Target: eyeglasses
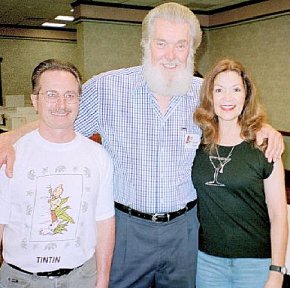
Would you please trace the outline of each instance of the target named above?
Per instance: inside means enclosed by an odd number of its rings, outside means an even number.
[[[58,91],[54,90],[49,90],[45,92],[38,92],[38,94],[44,95],[44,98],[46,102],[51,103],[58,103],[56,102],[60,99],[61,95]],[[62,96],[64,100],[65,98],[66,103],[70,104],[74,104],[78,102],[80,97],[76,92],[72,91],[66,91]]]

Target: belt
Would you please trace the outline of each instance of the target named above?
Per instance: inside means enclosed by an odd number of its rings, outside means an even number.
[[[14,269],[27,274],[40,276],[51,277],[58,277],[69,274],[72,270],[76,269],[77,268],[69,269],[60,269],[52,271],[44,272],[39,272],[35,273],[24,270],[12,264],[7,263],[10,267]]]
[[[119,203],[115,202],[115,208],[116,208],[121,211],[132,216],[148,220],[155,222],[168,222],[179,216],[183,215],[186,212],[192,209],[196,205],[197,201],[198,200],[193,200],[195,201],[188,202],[185,207],[177,211],[165,213],[160,213],[150,214],[141,212],[124,205]]]

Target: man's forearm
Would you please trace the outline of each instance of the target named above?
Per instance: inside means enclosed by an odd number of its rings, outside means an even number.
[[[115,242],[115,217],[111,218],[97,222],[97,243],[96,250],[97,272],[97,288],[105,288],[109,287],[109,279],[112,259]]]
[[[12,176],[13,178],[13,169],[15,158],[15,151],[13,147],[13,145],[16,141],[27,133],[37,128],[38,126],[38,121],[33,121],[35,122],[30,122],[27,124],[17,129],[4,133],[3,132],[0,136],[0,167],[1,169],[2,165],[6,165],[5,172],[7,177],[11,178]]]
[[[262,145],[264,139],[268,139],[267,149],[266,147],[265,155],[268,160],[268,162],[272,162],[272,160],[275,162],[280,159],[282,154],[285,149],[285,147],[282,135],[276,130],[271,126],[268,124],[264,123],[262,127],[258,132],[257,130],[256,139],[257,145]]]
[[[30,132],[38,127],[38,120],[36,121],[30,122],[14,130],[1,134],[0,139],[0,143],[7,143],[13,144],[19,139],[27,133]]]

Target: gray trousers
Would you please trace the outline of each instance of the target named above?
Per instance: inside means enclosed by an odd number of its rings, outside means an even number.
[[[196,214],[196,206],[193,209],[169,222],[163,223],[158,223],[131,216],[116,209],[116,241],[113,259],[110,281],[110,288],[148,288],[152,285],[157,288],[194,288],[195,284],[198,236],[198,229],[199,225]]]
[[[80,267],[75,269],[68,274],[58,277],[48,277],[32,275],[19,271],[11,267],[6,263],[4,262],[1,267],[0,274],[0,288],[11,288],[9,287],[17,288],[81,288],[96,288],[96,262],[95,257],[93,257],[86,262]]]

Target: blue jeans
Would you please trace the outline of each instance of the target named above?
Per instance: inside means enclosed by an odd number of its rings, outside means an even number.
[[[50,277],[31,275],[14,269],[4,262],[1,267],[0,274],[0,288],[11,288],[9,287],[18,288],[77,288],[81,287],[88,288],[96,288],[96,262],[95,257],[93,257],[86,262],[80,267],[75,269],[71,272],[69,274],[58,277]]]
[[[197,288],[263,288],[268,278],[269,272],[269,267],[271,260],[270,258],[227,258],[212,256],[200,251],[198,252],[197,273]]]

